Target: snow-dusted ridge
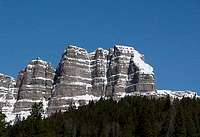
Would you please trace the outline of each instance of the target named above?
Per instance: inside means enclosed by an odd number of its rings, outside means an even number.
[[[10,80],[15,81],[15,79],[13,77],[6,74],[0,73],[0,76],[6,77],[12,79]]]
[[[157,90],[157,94],[160,95],[168,95],[173,98],[183,99],[181,98],[186,97],[190,97],[188,98],[198,97],[199,99],[200,96],[198,96],[197,92],[186,90],[185,91],[181,90]]]
[[[118,48],[122,53],[130,53],[134,55],[133,60],[137,67],[139,68],[140,72],[141,73],[145,74],[149,74],[154,75],[153,68],[152,66],[144,62],[143,57],[143,55],[138,51],[134,48],[130,46],[120,45],[115,45],[114,47]],[[110,52],[106,49],[101,48],[97,48],[95,51],[88,53],[84,48],[80,48],[80,47],[73,45],[71,45],[67,47],[72,48],[81,53],[87,54],[90,57],[94,55],[95,55],[96,51],[98,50],[102,50],[103,52],[103,54],[108,55],[109,53]],[[66,50],[65,51],[66,53]]]
[[[185,90],[187,91],[183,91],[177,90],[179,91],[171,90],[155,90],[157,91],[143,92],[144,93],[140,92],[124,93],[118,95],[119,98],[123,98],[127,96],[144,96],[159,97],[164,97],[168,96],[172,99],[181,99],[185,97],[186,99],[186,97],[191,98],[195,98],[193,97],[199,98],[200,96],[196,93],[198,92],[191,91]]]

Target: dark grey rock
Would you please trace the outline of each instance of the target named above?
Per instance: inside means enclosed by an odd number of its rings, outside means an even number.
[[[35,59],[37,60],[32,60],[23,71],[20,72],[17,78],[17,82],[16,86],[19,90],[18,91],[17,103],[16,101],[14,111],[17,112],[30,110],[32,105],[36,102],[42,101],[43,97],[44,98],[47,100],[51,97],[51,93],[53,88],[53,81],[55,74],[55,72],[53,68],[50,64],[45,61],[39,60],[41,59]]]

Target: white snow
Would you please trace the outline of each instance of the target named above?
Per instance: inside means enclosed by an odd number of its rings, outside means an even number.
[[[127,74],[123,74],[119,73],[119,74],[109,76],[111,77],[109,78],[117,76],[122,77],[128,77],[128,75]]]
[[[106,80],[108,78],[104,77],[94,77],[93,80],[97,80],[95,79],[102,80],[100,79]]]
[[[177,98],[182,99],[180,98],[187,97],[192,98],[196,96],[198,96],[196,92],[192,91],[187,91],[189,90],[184,91],[178,90],[180,91],[166,90],[157,90],[157,94],[160,95],[168,95],[173,98]]]
[[[30,62],[36,62],[36,61],[40,62],[45,65],[47,65],[49,63],[45,61],[40,59],[35,59],[37,60],[33,60]]]
[[[55,72],[55,67],[54,69],[51,65],[51,63],[49,63],[46,61],[42,60],[39,58],[38,58],[34,60],[31,60],[29,64],[27,66],[28,69],[31,69],[36,66],[35,65],[34,63],[36,62],[40,62],[41,63],[36,65],[39,66],[40,66],[44,68],[51,67]],[[27,71],[28,71],[28,70],[27,69]]]
[[[31,88],[37,88],[35,87],[40,88],[46,88],[46,86],[40,85],[23,85],[24,87]]]
[[[76,76],[64,75],[67,77],[80,79],[85,80],[91,81],[93,79],[89,78],[86,78],[78,76]]]
[[[38,79],[46,81],[52,81],[53,83],[53,80],[49,78],[40,77],[37,77],[33,78],[30,79]]]
[[[88,53],[89,57],[94,56],[96,53],[96,51],[95,51]]]
[[[69,60],[76,61],[86,63],[88,63],[89,65],[90,60],[89,59],[85,59],[73,58],[67,57],[65,58]]]
[[[83,54],[84,55],[85,54],[86,56],[87,52],[84,48],[78,47],[74,45],[69,45],[67,50],[75,50],[75,53],[79,54]],[[66,50],[65,51],[66,53]]]
[[[43,117],[47,117],[47,113],[45,112],[47,112],[48,102],[50,101],[46,100],[45,99],[45,98],[42,99],[44,114],[43,112]]]
[[[6,116],[6,119],[5,120],[11,124],[14,124],[15,119],[17,115],[20,116],[21,120],[24,118],[26,119],[30,114],[30,110],[31,112],[30,108],[24,109],[24,111],[17,112],[13,112],[14,108],[14,103],[17,101],[14,99],[10,100],[5,101],[8,102],[9,102],[10,106],[3,107],[2,110],[2,114],[3,112]],[[41,102],[43,103],[43,107],[44,113],[43,112],[42,117],[47,117],[46,110],[47,112],[48,102],[44,97],[43,99],[39,100],[27,100],[29,99],[18,100],[18,102],[30,102],[34,103],[33,102],[37,103]]]
[[[80,96],[68,97],[62,97],[57,99],[71,100],[69,99],[76,100],[84,100],[88,101],[93,100],[99,100],[100,98],[101,97],[97,97],[92,95],[87,94],[85,95]]]
[[[14,82],[15,82],[15,79],[11,76],[5,75],[7,74],[0,73],[0,77],[1,76],[9,78]]]
[[[168,95],[173,99],[177,98],[178,99],[182,99],[183,97],[187,97],[191,98],[195,97],[199,97],[196,92],[190,91],[181,91],[165,90],[158,90],[156,91],[142,92],[138,92],[124,93],[126,92],[119,93],[116,95],[120,98],[122,98],[126,96],[153,96],[162,97],[166,97]]]
[[[46,68],[48,66],[45,64],[38,64],[36,65],[41,67]],[[27,66],[28,69],[33,69],[31,68],[35,67],[35,65],[29,64]],[[28,71],[28,70],[27,69],[27,71]]]
[[[153,67],[146,63],[142,60],[143,55],[141,54],[136,50],[132,47],[120,45],[116,45],[115,47],[119,49],[121,52],[126,53],[132,53],[134,55],[133,60],[136,66],[139,68],[140,72],[140,73],[147,74],[153,74],[151,75],[155,74],[153,72]]]
[[[95,51],[88,53],[89,57],[94,56],[96,54],[97,50],[101,50],[102,51],[104,55],[108,55],[109,53],[109,51],[100,47],[95,50]]]
[[[4,106],[2,108],[2,113],[6,115],[5,121],[8,122],[14,121],[15,117],[15,116],[12,111],[14,110],[14,104],[16,103],[16,99],[14,98],[14,94],[15,88],[0,88],[5,90],[3,94],[2,91],[0,95],[3,97],[0,98],[0,102],[4,104]],[[8,95],[12,97],[8,99],[6,97]]]
[[[81,82],[71,82],[69,83],[64,83],[67,85],[74,85],[83,86],[92,87],[92,85],[87,83]]]
[[[18,115],[19,115],[22,121],[24,117],[25,120],[31,113],[30,114],[30,110],[28,111],[22,111],[15,113],[14,114],[15,118],[17,114]],[[13,120],[13,122],[14,122],[14,121]]]
[[[25,102],[38,103],[42,101],[43,100],[36,100],[26,99],[22,99],[17,101],[18,102]]]
[[[6,91],[10,89],[5,87],[0,87],[0,90]]]
[[[99,50],[103,51],[103,54],[108,55],[109,53],[109,51],[105,49],[101,48],[97,48],[97,50]]]
[[[134,55],[133,59],[135,64],[137,65],[135,66],[138,66],[141,73],[148,74],[153,74],[151,75],[155,74],[153,72],[153,67],[148,64],[147,64],[143,61],[141,57],[143,56],[138,52],[139,51],[133,50],[134,51]]]

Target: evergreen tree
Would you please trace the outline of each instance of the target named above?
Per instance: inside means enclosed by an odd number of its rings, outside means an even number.
[[[186,137],[187,136],[186,131],[185,123],[184,118],[184,113],[182,108],[180,107],[182,106],[178,106],[176,110],[175,121],[175,134],[174,132],[175,137]]]
[[[2,137],[5,133],[5,128],[6,124],[5,119],[6,116],[1,112],[0,113],[0,136]]]
[[[38,103],[34,103],[31,110],[31,114],[30,117],[35,118],[41,118],[42,114],[44,113],[43,106],[42,102]]]
[[[117,102],[111,99],[106,100],[102,99],[95,103],[92,100],[87,106],[81,106],[77,109],[70,107],[64,114],[60,111],[47,118],[41,118],[43,111],[42,107],[42,103],[34,104],[32,108],[31,115],[25,120],[20,121],[16,122],[14,126],[5,126],[4,116],[1,117],[2,121],[1,131],[0,136],[7,137],[187,137],[196,137],[200,136],[200,128],[199,124],[200,118],[200,99],[196,99],[184,98],[181,100],[175,99],[172,101],[169,97],[165,98],[157,98],[147,97],[133,96],[131,97],[126,97]]]

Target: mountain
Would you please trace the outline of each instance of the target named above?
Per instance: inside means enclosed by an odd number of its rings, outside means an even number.
[[[6,121],[11,121],[13,122],[16,116],[24,117],[26,118],[30,113],[31,108],[34,103],[43,102],[43,106],[45,111],[44,116],[48,116],[57,111],[65,111],[72,105],[77,107],[83,105],[88,104],[90,100],[98,101],[101,97],[106,98],[111,97],[117,100],[125,96],[135,95],[136,96],[147,96],[164,97],[169,95],[173,98],[192,97],[198,96],[195,92],[187,91],[179,91],[157,90],[155,84],[155,77],[152,66],[146,63],[144,59],[144,55],[138,52],[137,50],[130,46],[116,45],[112,48],[107,49],[97,48],[93,53],[88,53],[87,50],[73,45],[69,45],[64,52],[58,66],[55,70],[51,65],[51,64],[38,58],[36,60],[32,60],[18,75],[16,81],[11,77],[1,74],[0,77],[0,107],[2,111],[7,117]]]

